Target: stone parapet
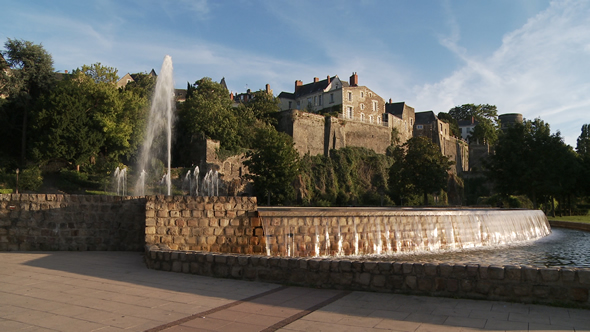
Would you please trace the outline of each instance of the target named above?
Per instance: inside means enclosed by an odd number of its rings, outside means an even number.
[[[257,218],[256,197],[215,197],[171,196],[158,195],[146,197],[145,226],[145,241],[146,245],[157,244],[163,244],[175,250],[200,250],[213,252],[252,253],[260,253],[264,251],[265,246],[262,228]]]
[[[0,199],[0,250],[122,250],[141,251],[145,244],[143,236],[144,232],[145,198],[129,196],[102,196],[80,195],[42,194],[1,194]]]
[[[506,266],[466,265],[447,263],[413,263],[362,261],[345,258],[298,258],[251,255],[219,254],[207,252],[183,251],[171,250],[167,245],[146,245],[145,256],[147,266],[152,269],[188,273],[207,276],[325,288],[401,293],[408,294],[538,303],[557,305],[568,305],[590,308],[589,296],[590,284],[590,269],[578,268],[540,268],[528,266]]]

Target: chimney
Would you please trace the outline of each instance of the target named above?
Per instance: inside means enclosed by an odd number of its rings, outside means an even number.
[[[390,97],[389,101],[390,105],[392,103],[392,99]]]
[[[313,83],[314,82],[315,83],[319,82],[319,78],[318,77],[314,77]]]
[[[233,90],[230,94],[230,98],[233,102],[234,98],[234,95]]]
[[[358,86],[358,76],[356,72],[353,72],[351,76],[350,77],[350,86],[354,87]]]
[[[328,74],[327,76],[327,83],[330,84],[331,82],[330,76]]]
[[[301,80],[296,80],[295,83],[295,92],[297,92],[301,87],[303,85]]]
[[[268,94],[272,94],[272,90],[270,88],[270,84],[266,84],[265,89],[266,87],[266,93]]]
[[[68,70],[65,70],[65,74],[68,74]]]

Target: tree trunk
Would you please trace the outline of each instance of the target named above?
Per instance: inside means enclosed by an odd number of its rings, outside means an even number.
[[[27,105],[24,106],[23,115],[23,125],[22,129],[21,146],[21,166],[25,167],[26,163],[26,142],[27,122]]]

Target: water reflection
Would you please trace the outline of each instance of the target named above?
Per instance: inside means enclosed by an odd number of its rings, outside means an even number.
[[[426,253],[404,254],[397,254],[386,256],[370,255],[369,260],[390,260],[402,262],[417,262],[440,263],[450,262],[457,264],[504,265],[530,265],[540,267],[585,267],[590,268],[590,233],[581,231],[559,228],[553,228],[550,235],[535,241],[526,241],[518,244],[479,248],[464,249],[460,251],[451,250],[437,253],[432,252]],[[369,257],[365,256],[365,260]]]

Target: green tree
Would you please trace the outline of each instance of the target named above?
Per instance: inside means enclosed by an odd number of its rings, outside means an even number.
[[[581,166],[581,171],[579,185],[580,190],[583,195],[590,196],[590,124],[584,124],[581,129],[581,133],[577,140],[577,145],[576,149]]]
[[[41,95],[52,89],[55,78],[52,58],[41,45],[34,44],[29,41],[18,40],[9,38],[5,44],[5,50],[2,54],[6,62],[4,66],[10,70],[0,70],[0,95],[7,96],[0,113],[0,120],[3,125],[3,142],[2,151],[8,151],[8,157],[12,159],[18,159],[18,151],[20,146],[20,162],[23,167],[26,160],[28,144],[27,140],[28,136],[30,115],[35,113],[36,104]],[[19,139],[21,144],[17,143]]]
[[[292,138],[284,133],[280,133],[270,126],[260,128],[256,129],[255,139],[256,144],[254,149],[247,152],[246,155],[247,159],[244,163],[248,168],[249,174],[245,176],[253,181],[256,194],[261,203],[266,197],[269,204],[283,204],[291,202],[295,199],[295,192],[292,183],[298,174],[299,162],[299,156],[294,146]]]
[[[241,146],[239,131],[241,120],[232,106],[232,102],[230,98],[228,90],[220,84],[211,80],[212,79],[206,77],[197,81],[194,85],[194,89],[184,103],[178,105],[178,111],[179,121],[178,123],[179,131],[186,141],[184,145],[189,147],[191,139],[203,136],[220,141],[221,148],[232,151],[238,151]]]
[[[39,138],[34,147],[34,155],[41,161],[57,158],[62,158],[76,165],[84,165],[99,157],[114,161],[123,155],[129,156],[135,153],[142,137],[148,103],[147,98],[138,92],[119,90],[108,78],[113,74],[113,70],[95,65],[93,67],[102,75],[87,75],[84,70],[79,70],[58,84],[56,88],[42,99],[40,111],[34,119],[35,135]]]
[[[456,137],[459,138],[461,137],[461,133],[457,120],[448,113],[443,112],[439,112],[437,117],[442,121],[448,123],[450,128],[451,134]]]
[[[389,187],[392,193],[392,199],[399,201],[401,197],[405,197],[411,195],[423,195],[424,205],[428,205],[428,194],[441,190],[446,188],[448,181],[448,172],[453,162],[447,157],[443,155],[438,147],[429,139],[425,137],[414,137],[409,140],[401,147],[394,148],[393,155],[395,160],[389,171]]]
[[[128,83],[124,88],[125,91],[129,91],[133,92],[143,98],[150,100],[156,85],[156,79],[157,78],[145,73],[138,73],[133,75],[133,81]]]
[[[256,119],[262,121],[263,123],[275,126],[277,125],[277,119],[276,115],[279,110],[279,99],[270,94],[263,90],[260,90],[253,93],[253,98],[248,101],[245,105],[246,108],[250,110]]]
[[[82,68],[76,71],[80,71],[92,79],[96,83],[108,83],[115,84],[119,79],[117,73],[117,69],[110,67],[102,66],[100,62],[90,65],[83,65]]]
[[[582,156],[590,156],[590,124],[584,124],[581,129],[581,133],[577,140],[577,144],[576,149],[577,153]]]
[[[477,123],[469,137],[470,141],[478,141],[485,144],[494,145],[498,139],[499,127],[500,129],[496,105],[482,104],[477,105],[473,104],[465,104],[463,105],[454,107],[449,111],[449,115],[458,121],[467,120],[474,118]]]
[[[551,134],[549,125],[537,117],[537,119],[512,126],[499,136],[499,140],[495,147],[495,154],[491,156],[487,163],[489,179],[494,182],[497,191],[506,196],[514,194],[526,194],[533,203],[534,208],[538,207],[540,202],[550,202],[555,198],[564,202],[567,196],[571,195],[575,190],[579,167],[575,154],[571,148],[565,144],[559,132]]]

